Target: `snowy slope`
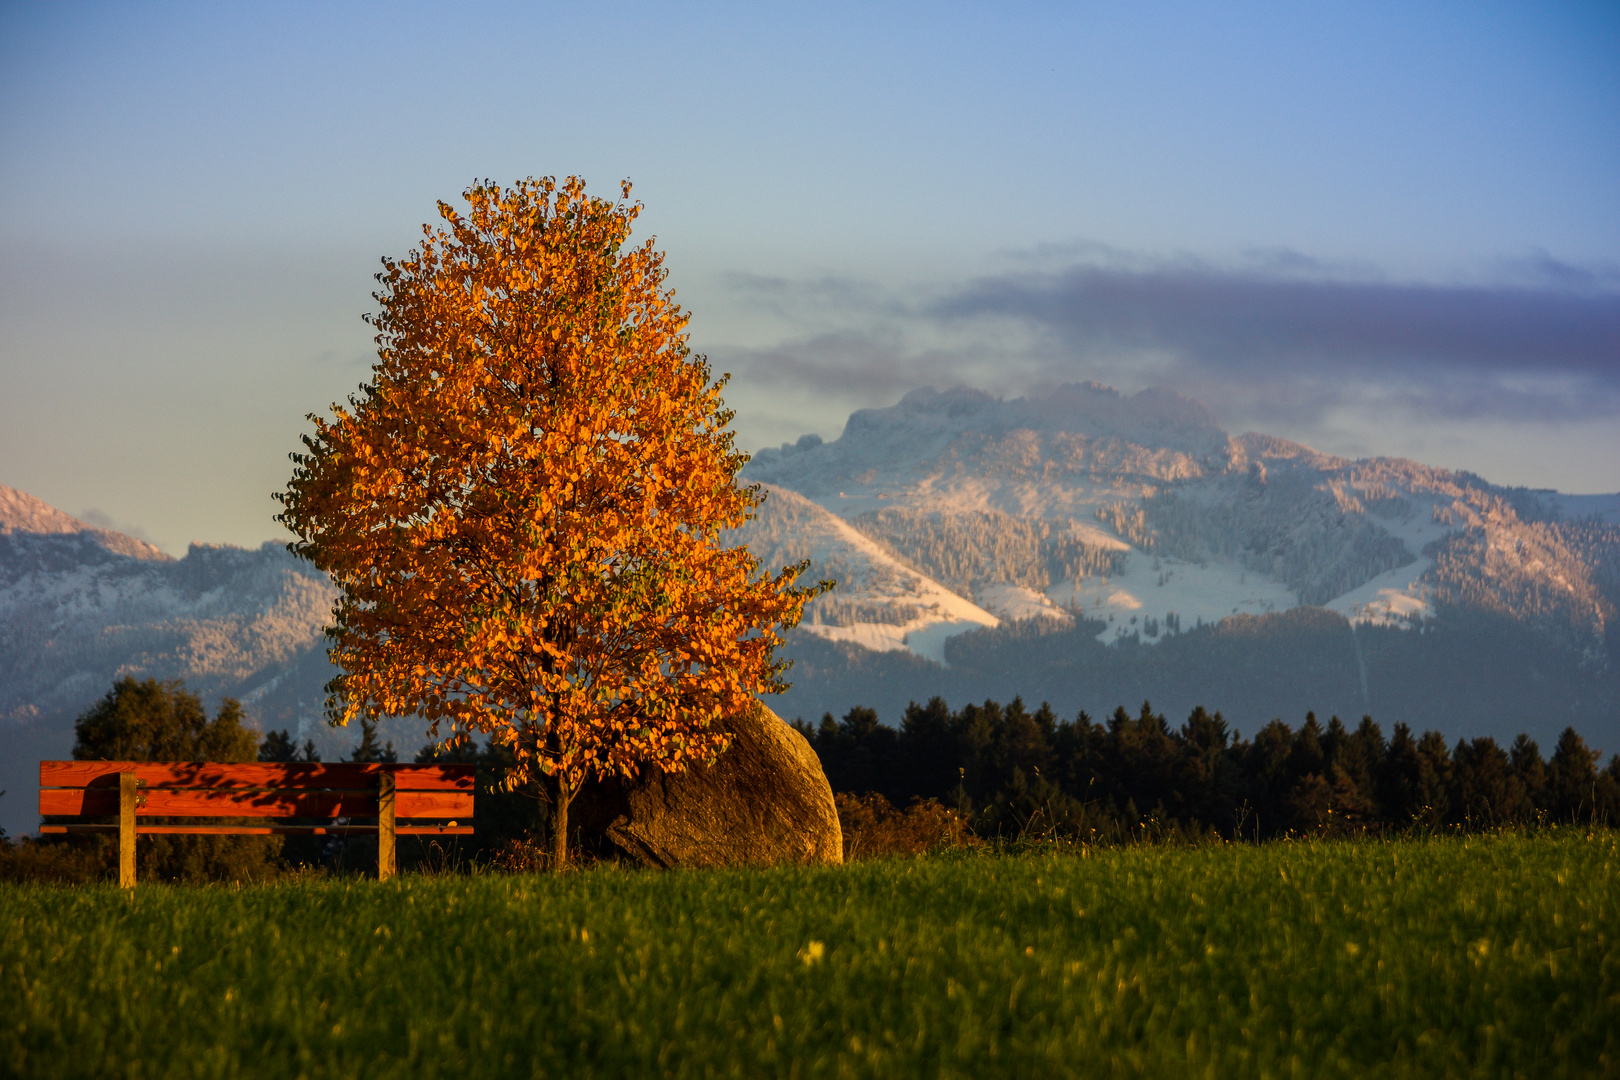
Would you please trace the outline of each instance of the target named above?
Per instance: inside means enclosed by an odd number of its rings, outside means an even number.
[[[1098,636],[1103,642],[1140,633],[1142,642],[1156,643],[1175,626],[1188,629],[1200,624],[1215,623],[1232,614],[1264,614],[1296,606],[1295,595],[1283,585],[1263,575],[1249,573],[1231,562],[1195,563],[1167,556],[1156,557],[1139,552],[1127,562],[1124,574],[1069,579],[1052,586],[1045,595],[1052,603],[1075,607],[1085,616],[1106,620],[1108,627]]]
[[[1423,580],[1434,564],[1430,558],[1420,558],[1409,565],[1384,572],[1360,586],[1335,598],[1324,606],[1343,615],[1353,623],[1407,627],[1417,624],[1434,613],[1429,588]]]
[[[745,543],[764,566],[771,571],[809,559],[812,564],[801,581],[836,580],[836,588],[810,604],[802,628],[827,640],[848,642],[878,651],[906,649],[942,663],[944,640],[958,632],[999,624],[998,618],[902,563],[844,521],[804,497],[766,484],[767,499],[754,520],[724,538],[728,544]]]
[[[862,410],[852,414],[840,439],[828,444],[812,438],[757,453],[746,469],[747,477],[794,490],[846,519],[899,502],[922,509],[953,511],[989,509],[1021,517],[1090,519],[1106,499],[1151,492],[1164,483],[1193,479],[1228,467],[1229,441],[1200,405],[1167,391],[1145,391],[1129,398],[1103,386],[1089,385],[1057,387],[1039,398],[1004,401],[967,388],[913,391],[891,408]]]

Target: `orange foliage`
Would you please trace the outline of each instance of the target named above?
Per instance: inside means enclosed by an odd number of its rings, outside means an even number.
[[[299,537],[292,549],[331,574],[340,589],[329,655],[342,672],[328,687],[333,718],[419,714],[433,733],[483,732],[515,750],[514,786],[540,777],[564,823],[568,801],[588,775],[630,774],[645,762],[671,771],[715,757],[725,740],[710,724],[747,706],[754,695],[785,690],[774,651],[817,589],[792,587],[803,565],[764,575],[746,549],[722,547],[719,531],[739,525],[764,496],[735,482],[746,456],[735,449],[720,391],[705,358],[688,350],[686,325],[652,242],[626,247],[639,204],[586,196],[583,181],[545,178],[503,189],[486,181],[466,192],[467,213],[439,204],[447,228],[430,229],[406,259],[384,260],[375,326],[379,358],[369,383],[306,436],[278,518]]]

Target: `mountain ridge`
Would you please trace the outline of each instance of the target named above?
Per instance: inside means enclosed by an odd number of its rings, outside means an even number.
[[[758,453],[743,476],[799,492],[897,552],[908,552],[914,566],[984,604],[1000,586],[1030,587],[1028,572],[986,562],[967,540],[918,563],[919,532],[972,534],[974,517],[1040,523],[1045,532],[1074,538],[1074,572],[1044,587],[1053,609],[1088,605],[1116,618],[1146,604],[1141,587],[1110,592],[1106,562],[1119,574],[1119,559],[1101,551],[1123,544],[1126,564],[1152,560],[1159,590],[1179,575],[1202,579],[1180,593],[1181,606],[1199,590],[1220,601],[1199,611],[1165,612],[1200,619],[1302,604],[1337,610],[1354,620],[1411,626],[1433,612],[1433,602],[1475,603],[1505,611],[1529,601],[1543,621],[1596,650],[1614,619],[1617,599],[1570,546],[1548,531],[1569,509],[1586,508],[1595,528],[1620,518],[1620,497],[1583,497],[1496,487],[1475,476],[1395,458],[1348,459],[1258,432],[1228,437],[1201,406],[1170,391],[1150,390],[1127,396],[1093,383],[1050,388],[1039,398],[1008,401],[965,388],[914,391],[887,409],[859,410],[839,439],[827,444],[813,437]],[[979,581],[963,581],[956,566],[977,562]],[[1576,544],[1607,550],[1609,537]]]
[[[118,532],[93,526],[61,511],[38,498],[6,485],[0,485],[0,537],[18,536],[76,538],[93,543],[112,553],[142,560],[163,561],[171,558],[152,544]]]

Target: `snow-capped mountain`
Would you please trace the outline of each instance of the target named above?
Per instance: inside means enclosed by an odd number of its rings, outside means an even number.
[[[183,559],[174,560],[149,545],[115,533],[94,529],[23,493],[0,486],[0,720],[25,721],[83,708],[120,676],[182,678],[204,697],[235,696],[252,703],[266,700],[293,664],[317,647],[335,592],[326,577],[271,543],[256,551],[194,544]]]
[[[1102,620],[1104,640],[1132,636],[1151,644],[1176,628],[1309,605],[1338,612],[1356,623],[1419,627],[1443,602],[1507,612],[1598,655],[1616,611],[1612,568],[1604,590],[1604,557],[1580,552],[1613,551],[1620,496],[1576,496],[1497,488],[1473,476],[1394,459],[1350,461],[1264,435],[1227,436],[1199,405],[1166,390],[1148,390],[1129,397],[1093,384],[1056,387],[1038,397],[1003,400],[969,389],[914,391],[891,408],[856,411],[840,438],[827,444],[812,436],[755,455],[745,477],[797,492],[920,572],[1004,619],[1083,616]],[[897,617],[845,624],[845,639],[855,641]],[[932,657],[938,650],[938,632],[919,637],[914,653]]]

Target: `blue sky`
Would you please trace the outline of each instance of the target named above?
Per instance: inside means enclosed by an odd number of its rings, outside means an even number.
[[[734,375],[730,396],[745,447],[839,431],[849,409],[891,403],[914,385],[964,382],[1004,394],[1091,377],[1129,390],[1165,384],[1205,401],[1229,430],[1261,429],[1349,455],[1400,454],[1514,483],[1590,492],[1620,490],[1620,22],[1614,5],[1140,4],[1084,5],[5,5],[0,20],[0,479],[72,512],[143,533],[176,553],[192,540],[251,544],[279,535],[270,517],[305,415],[351,392],[371,363],[365,313],[378,257],[408,250],[435,207],[479,178],[580,174],[604,194],[629,176],[693,321],[693,344]]]

